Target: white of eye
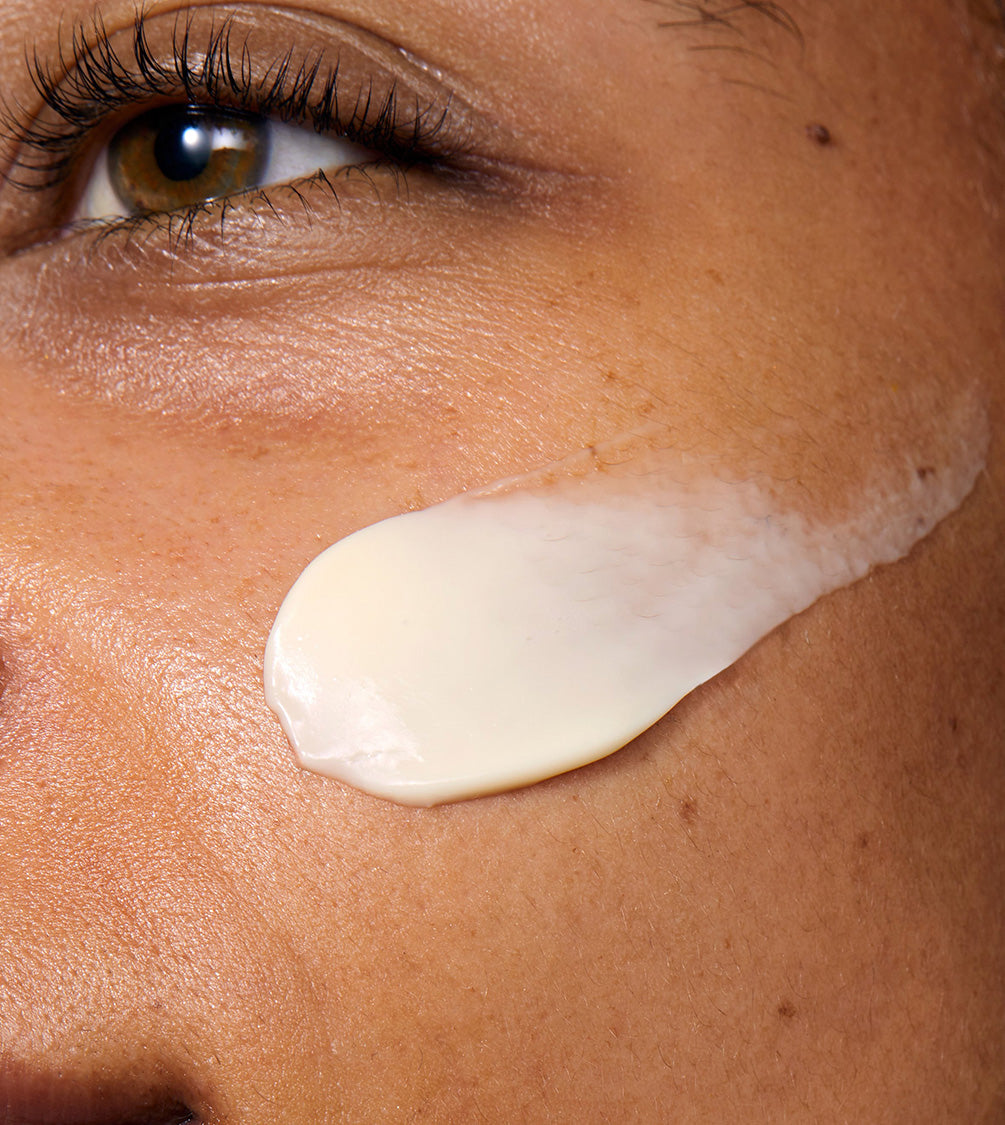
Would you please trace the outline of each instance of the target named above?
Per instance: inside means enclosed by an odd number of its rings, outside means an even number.
[[[381,154],[344,138],[316,133],[308,127],[269,120],[262,125],[266,154],[261,172],[254,183],[248,183],[246,190],[282,185],[306,178],[320,171],[333,172],[347,167],[372,163],[380,158]],[[114,187],[110,169],[111,145],[106,145],[99,155],[74,216],[73,221],[114,221],[132,217],[135,213],[119,195]]]

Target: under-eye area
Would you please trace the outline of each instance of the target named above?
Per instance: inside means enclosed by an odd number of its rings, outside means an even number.
[[[497,256],[569,229],[585,230],[614,193],[597,191],[597,178],[573,150],[547,141],[555,122],[531,119],[473,91],[470,76],[427,63],[409,45],[316,13],[250,5],[210,6],[158,14],[149,12],[80,24],[55,47],[44,44],[4,86],[5,179],[0,185],[0,302],[9,310],[0,332],[18,352],[25,376],[46,379],[44,356],[58,349],[73,358],[61,388],[85,395],[124,397],[142,410],[193,409],[220,416],[222,400],[239,401],[244,415],[328,408],[335,388],[356,384],[368,365],[349,361],[345,331],[364,337],[387,367],[388,345],[420,311],[427,328],[436,298],[450,314],[464,307],[449,291],[473,299],[472,278],[492,284]],[[335,316],[343,335],[288,329]],[[383,400],[406,371],[400,362],[376,383]]]

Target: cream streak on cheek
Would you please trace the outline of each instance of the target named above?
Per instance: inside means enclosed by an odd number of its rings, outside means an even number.
[[[909,456],[863,485],[848,516],[828,526],[781,504],[779,486],[767,479],[720,479],[688,454],[664,446],[668,431],[656,428],[574,456],[564,462],[361,530],[329,548],[306,568],[280,609],[265,653],[265,691],[302,765],[382,798],[413,805],[433,805],[521,787],[601,758],[626,745],[699,685],[729,666],[771,630],[824,595],[900,558],[967,497],[983,464],[986,436],[983,412],[965,403],[950,422],[955,432],[936,465]]]

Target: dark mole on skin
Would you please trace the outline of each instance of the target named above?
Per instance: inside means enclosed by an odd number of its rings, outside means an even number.
[[[919,480],[924,481],[930,476],[934,474],[935,470],[933,467],[927,466],[917,467],[916,472]]]
[[[679,813],[681,820],[688,824],[692,824],[697,819],[698,813],[696,802],[690,798],[686,798],[679,803]]]
[[[779,1004],[776,1010],[779,1017],[787,1020],[792,1018],[796,1015],[796,1010],[793,1004],[788,1000],[782,1000]]]
[[[822,146],[828,145],[832,143],[832,137],[829,129],[824,125],[817,123],[806,125],[806,135],[813,141]]]

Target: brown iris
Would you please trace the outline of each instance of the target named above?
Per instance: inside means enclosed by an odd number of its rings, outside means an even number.
[[[220,109],[184,105],[158,108],[141,115],[120,130],[109,145],[109,173],[112,185],[122,205],[131,213],[174,211],[210,200],[235,194],[258,186],[268,158],[268,131],[265,119]]]

